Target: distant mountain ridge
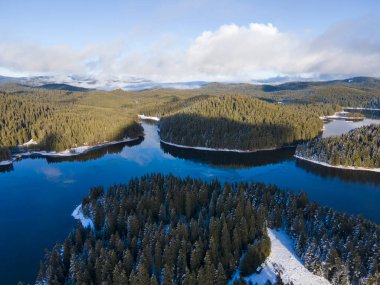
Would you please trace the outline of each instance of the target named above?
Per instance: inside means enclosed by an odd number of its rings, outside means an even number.
[[[165,88],[178,89],[200,89],[211,90],[228,89],[235,90],[240,88],[266,92],[289,91],[294,91],[321,86],[338,86],[340,85],[348,87],[352,86],[358,88],[380,88],[380,78],[360,76],[362,77],[354,77],[340,80],[314,81],[310,80],[290,81],[278,84],[274,83],[246,82],[214,82],[200,81],[178,82],[155,82],[141,78],[131,78],[127,80],[112,79],[103,81],[88,77],[74,76],[59,77],[51,76],[14,77],[0,75],[0,84],[20,84],[35,87],[39,87],[48,89],[78,91],[85,91],[89,89],[112,90],[117,89],[121,89],[129,91],[138,91],[152,89],[161,89]]]
[[[165,88],[178,89],[196,89],[208,84],[210,82],[202,81],[176,82],[155,82],[139,78],[131,78],[127,80],[112,79],[108,80],[98,80],[93,78],[76,76],[59,77],[51,76],[14,77],[4,76],[0,76],[0,84],[19,84],[31,87],[36,87],[59,90],[82,91],[91,89],[106,90],[110,90],[121,89],[129,91],[138,91],[152,89],[161,89]]]
[[[310,87],[330,85],[339,85],[352,86],[364,88],[366,87],[371,88],[380,88],[380,79],[371,77],[354,77],[350,78],[341,80],[319,81],[299,81],[283,83],[278,85],[270,84],[266,84],[262,85],[262,90],[265,92],[270,92],[290,90],[298,90],[305,89]]]

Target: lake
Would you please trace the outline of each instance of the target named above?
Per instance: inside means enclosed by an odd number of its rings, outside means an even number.
[[[275,184],[284,189],[288,189],[297,193],[301,191],[307,192],[310,199],[338,210],[353,214],[360,214],[380,224],[380,173],[354,171],[329,168],[293,159],[294,148],[246,154],[211,152],[175,148],[160,143],[156,123],[143,122],[145,137],[136,142],[110,146],[77,157],[63,158],[29,158],[15,162],[11,168],[1,168],[0,177],[0,269],[1,284],[16,284],[18,280],[33,283],[38,272],[39,262],[43,256],[45,248],[51,248],[57,240],[63,240],[75,224],[71,213],[93,186],[118,184],[128,182],[129,178],[153,172],[171,173],[183,177],[187,176],[200,177],[207,180],[218,178],[222,181],[251,181]],[[326,123],[325,133],[332,134],[350,130],[354,125],[350,122],[340,120]],[[371,121],[355,122],[365,124]],[[380,120],[373,119],[375,123],[380,123]]]

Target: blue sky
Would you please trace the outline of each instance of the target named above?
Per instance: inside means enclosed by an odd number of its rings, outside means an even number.
[[[138,77],[159,81],[215,80],[248,80],[275,76],[314,77],[329,74],[333,77],[360,75],[380,76],[380,69],[374,61],[380,58],[380,36],[379,32],[380,14],[380,1],[373,0],[319,1],[250,1],[246,0],[192,1],[84,1],[18,1],[0,1],[0,73],[8,75],[62,74],[76,74],[105,78]],[[343,62],[352,61],[347,68]]]

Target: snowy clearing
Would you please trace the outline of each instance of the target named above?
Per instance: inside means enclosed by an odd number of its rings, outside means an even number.
[[[181,145],[164,141],[165,140],[160,139],[161,142],[168,145],[180,148],[193,149],[205,151],[212,151],[227,152],[246,153],[253,153],[263,151],[268,151],[286,148],[291,147],[293,147],[294,146],[276,147],[270,148],[266,148],[254,150],[241,150],[237,149],[217,148],[212,148],[196,146],[191,146]]]
[[[298,159],[307,161],[312,163],[321,165],[327,167],[342,169],[349,170],[369,171],[376,172],[380,172],[380,168],[371,168],[359,167],[349,166],[337,165],[333,165],[323,162],[322,162],[307,158],[296,155],[293,156]]]
[[[160,121],[160,118],[152,116],[145,116],[144,114],[140,115],[139,113],[138,118],[142,120],[147,120]]]
[[[268,234],[271,241],[271,253],[267,260],[267,266],[258,275],[256,273],[244,278],[248,283],[250,281],[254,284],[264,285],[267,280],[270,280],[273,284],[276,280],[276,275],[279,269],[282,271],[281,277],[284,282],[287,283],[293,282],[294,285],[332,285],[329,281],[322,277],[315,275],[306,269],[300,259],[296,254],[294,250],[294,244],[290,237],[286,234],[284,230],[273,230],[268,228]],[[228,283],[232,285],[232,281],[240,275],[238,270],[234,275],[232,280]]]
[[[92,220],[89,218],[84,217],[82,210],[81,204],[79,205],[78,205],[72,213],[72,217],[73,215],[74,219],[76,219],[81,221],[83,227],[85,228],[89,226],[92,228],[90,229],[94,229],[94,226]]]

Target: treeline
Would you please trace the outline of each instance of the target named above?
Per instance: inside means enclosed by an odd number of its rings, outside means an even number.
[[[280,191],[276,186],[266,186],[260,183],[238,183],[221,185],[218,181],[206,182],[199,179],[183,179],[168,175],[154,174],[131,180],[129,184],[110,187],[106,194],[102,188],[92,188],[89,197],[83,199],[82,206],[84,214],[92,219],[95,229],[85,229],[79,224],[62,245],[58,242],[41,266],[37,282],[47,284],[216,284],[226,284],[235,270],[239,268],[248,275],[255,271],[256,267],[269,253],[270,246],[267,242],[266,227],[276,228],[283,227],[295,241],[295,249],[309,270],[328,279],[334,284],[380,284],[379,226],[363,218],[343,214],[308,201],[305,193],[296,194]],[[239,263],[239,258],[248,247],[248,252]],[[239,279],[234,284],[245,284],[245,280]],[[278,284],[282,284],[279,275]]]
[[[163,141],[182,145],[215,148],[227,148],[245,150],[253,150],[285,146],[301,140],[308,140],[317,136],[323,127],[323,122],[318,118],[323,115],[331,114],[339,108],[336,106],[316,104],[312,105],[294,104],[289,105],[271,104],[248,96],[228,95],[224,96],[212,97],[198,101],[174,115],[163,118],[160,123],[160,134]]]
[[[349,86],[334,86],[332,87],[323,87],[315,88],[311,94],[309,100],[333,104],[337,104],[344,107],[352,107],[375,108],[380,108],[380,88],[373,89],[369,88],[353,88]]]
[[[380,168],[380,125],[373,124],[366,126],[360,127],[340,136],[336,136],[325,138],[319,138],[302,145],[299,145],[296,150],[296,155],[306,158],[336,166],[337,165],[372,168]]]
[[[366,78],[356,78],[349,80],[318,82],[290,82],[278,85],[229,84],[220,84],[218,83],[205,85],[197,91],[195,90],[192,92],[201,92],[212,95],[221,94],[238,94],[247,95],[265,100],[301,103],[316,103],[335,104],[346,107],[380,108],[380,80],[375,78]]]
[[[252,202],[247,197],[243,184],[237,189],[229,185],[221,186],[217,181],[210,183],[189,179],[183,180],[172,176],[153,175],[131,180],[129,184],[111,187],[105,194],[102,187],[92,189],[88,198],[83,199],[82,208],[85,215],[93,218],[94,230],[84,229],[80,224],[62,244],[58,243],[41,266],[37,282],[49,284],[212,284],[226,284],[234,272],[238,269],[240,257],[249,248],[242,262],[242,271],[247,275],[252,274],[270,253],[270,241],[267,234],[264,212],[260,207],[253,207]]]
[[[199,101],[209,98],[209,96],[207,95],[200,95],[196,96],[184,99],[174,98],[169,102],[158,102],[153,106],[145,108],[142,109],[141,112],[146,115],[157,116],[161,118],[161,117],[168,116],[189,107]]]
[[[27,142],[32,139],[39,144],[33,147],[39,149],[59,151],[84,144],[92,145],[101,142],[121,139],[125,137],[135,137],[142,134],[142,128],[134,119],[134,117],[122,110],[79,105],[75,100],[68,100],[62,95],[62,91],[51,91],[43,93],[46,97],[39,96],[35,93],[0,93],[0,111],[1,115],[0,124],[0,147],[13,147]],[[58,103],[57,98],[62,98]]]

